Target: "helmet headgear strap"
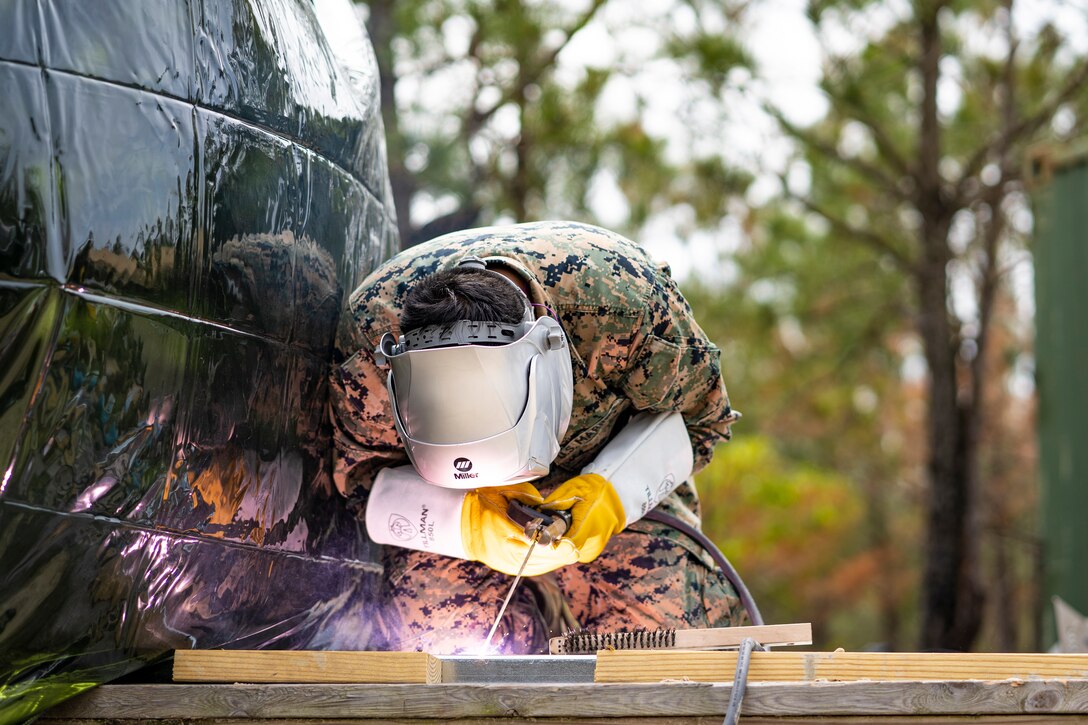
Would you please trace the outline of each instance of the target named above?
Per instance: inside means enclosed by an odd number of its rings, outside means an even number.
[[[526,306],[526,310],[523,321],[532,321],[535,317],[532,308],[532,304],[523,290],[515,282],[499,272],[495,270],[488,268],[486,263],[478,257],[471,255],[464,258],[457,264],[457,268],[477,269],[488,273],[502,280],[516,289]]]
[[[488,268],[485,262],[478,257],[470,255],[464,258],[457,264],[457,268],[476,269],[487,273],[513,287],[524,302],[525,310],[521,322],[513,324],[490,321],[480,322],[464,320],[446,324],[424,326],[395,338],[390,332],[383,336],[375,352],[376,363],[380,366],[386,365],[388,356],[413,350],[469,344],[508,344],[520,338],[535,319],[532,304],[525,293],[515,282],[499,272]]]

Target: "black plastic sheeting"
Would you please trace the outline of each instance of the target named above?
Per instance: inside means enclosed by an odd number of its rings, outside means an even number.
[[[124,675],[178,647],[361,649],[374,646],[381,627],[373,605],[380,567],[360,525],[345,512],[329,479],[325,381],[332,338],[346,293],[397,247],[373,54],[348,0],[109,0],[7,0],[0,3],[0,722],[20,721],[86,688]]]

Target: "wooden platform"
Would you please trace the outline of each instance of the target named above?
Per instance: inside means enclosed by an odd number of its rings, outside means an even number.
[[[546,683],[548,664],[563,664],[565,657],[477,658],[495,678],[505,670],[520,672],[521,681],[453,679],[466,675],[463,664],[422,653],[237,651],[177,651],[174,662],[175,684],[102,685],[42,715],[42,723],[123,723],[127,721],[220,725],[249,723],[311,725],[361,721],[403,723],[456,720],[461,723],[524,719],[550,723],[720,723],[728,706],[737,655],[736,651],[599,651],[596,656],[569,657],[570,663],[590,665],[554,674],[577,676]],[[1088,655],[863,653],[831,652],[753,652],[742,716],[742,723],[954,723],[1088,723]]]
[[[977,680],[990,681],[1088,678],[1088,654],[1016,653],[912,653],[771,651],[752,653],[747,682],[760,682]],[[174,657],[173,678],[175,682],[193,683],[302,684],[306,683],[369,684],[404,684],[469,683],[462,679],[444,677],[443,657],[416,652],[231,650],[177,650]],[[491,666],[492,679],[473,679],[471,683],[523,682],[527,683],[592,681],[575,679],[543,680],[546,665],[570,659],[583,660],[592,665],[594,683],[658,683],[663,681],[728,682],[734,678],[739,654],[734,650],[602,650],[587,656],[504,656],[459,658]],[[519,671],[522,679],[501,678],[502,670]]]
[[[791,682],[877,680],[907,681],[938,680],[947,681],[974,680],[995,681],[1013,679],[1023,680],[1088,678],[1088,654],[962,653],[796,652],[792,651],[752,652],[748,676],[748,682]],[[601,683],[656,683],[668,678],[703,682],[723,682],[732,680],[736,671],[737,651],[692,651],[666,650],[656,651],[621,650],[598,652],[594,681]]]
[[[237,725],[246,723],[309,724],[360,721],[404,723],[458,719],[459,724],[533,718],[545,723],[617,723],[628,721],[651,723],[721,723],[731,690],[728,684],[676,682],[651,684],[485,685],[449,684],[375,685],[213,685],[207,684],[103,685],[43,714],[41,723],[122,723],[129,721]],[[860,723],[878,721],[883,725],[933,723],[1018,724],[1027,723],[1088,724],[1088,679],[1069,680],[977,681],[749,683],[742,711],[742,725],[804,723]]]

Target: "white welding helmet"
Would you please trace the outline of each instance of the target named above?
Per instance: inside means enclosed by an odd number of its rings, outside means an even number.
[[[515,324],[463,320],[450,324],[424,326],[395,339],[390,332],[383,336],[376,352],[377,362],[390,364],[387,384],[396,429],[417,472],[430,483],[444,487],[464,489],[511,484],[535,479],[547,474],[570,420],[573,394],[573,373],[567,339],[558,322],[550,317],[535,319],[527,300],[524,320]],[[483,263],[472,257],[461,264],[483,268]],[[505,283],[513,283],[496,273]]]

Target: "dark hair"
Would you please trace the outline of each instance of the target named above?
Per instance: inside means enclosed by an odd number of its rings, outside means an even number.
[[[428,325],[453,323],[459,320],[491,321],[515,324],[523,319],[526,304],[524,296],[514,285],[499,277],[497,273],[474,268],[461,267],[441,271],[427,277],[413,287],[406,297],[400,320],[400,328],[403,333]]]

